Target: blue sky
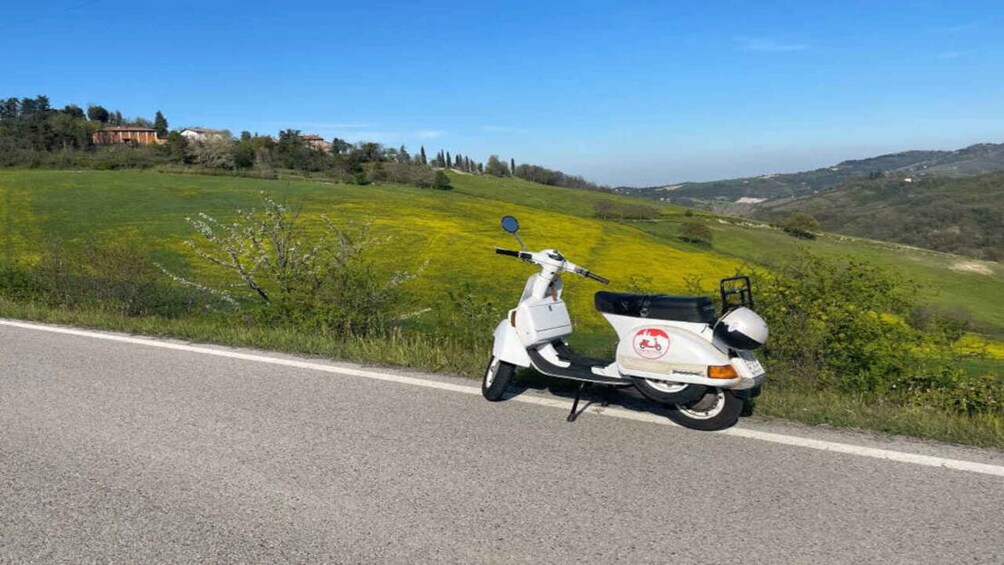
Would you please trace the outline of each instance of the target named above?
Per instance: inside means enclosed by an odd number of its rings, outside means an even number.
[[[69,0],[62,2],[5,4],[0,21],[0,97],[46,94],[56,105],[98,103],[127,115],[149,117],[160,108],[174,127],[198,125],[270,133],[289,127],[325,136],[464,153],[484,160],[491,153],[565,170],[608,184],[646,185],[806,169],[847,159],[912,148],[956,148],[976,142],[1004,140],[1004,2],[475,2],[136,2]]]

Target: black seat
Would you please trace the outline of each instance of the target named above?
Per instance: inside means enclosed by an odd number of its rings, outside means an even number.
[[[717,316],[711,298],[703,297],[618,293],[601,291],[595,294],[595,306],[598,311],[611,314],[633,317],[712,324]]]

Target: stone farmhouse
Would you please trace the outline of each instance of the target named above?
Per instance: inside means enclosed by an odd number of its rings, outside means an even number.
[[[104,128],[92,134],[92,143],[96,145],[111,145],[135,143],[144,145],[153,144],[161,144],[165,141],[158,138],[155,129],[142,127],[130,126],[105,126]]]
[[[301,139],[310,147],[323,151],[328,151],[331,147],[331,143],[324,140],[321,136],[314,134],[301,135]]]

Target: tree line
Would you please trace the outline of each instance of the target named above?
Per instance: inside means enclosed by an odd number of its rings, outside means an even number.
[[[85,109],[73,103],[61,108],[52,107],[48,96],[40,95],[33,98],[0,98],[0,166],[15,167],[87,168],[106,169],[181,166],[209,172],[226,172],[271,178],[284,171],[323,175],[345,183],[398,182],[426,187],[449,188],[449,179],[444,170],[501,177],[515,177],[542,184],[594,190],[608,190],[581,177],[531,164],[519,164],[511,157],[507,162],[492,154],[484,163],[461,153],[441,149],[430,158],[423,145],[414,155],[403,145],[396,148],[369,141],[352,143],[337,137],[322,145],[308,139],[300,130],[284,129],[276,137],[243,131],[236,137],[226,130],[210,133],[202,139],[190,139],[170,129],[166,117],[159,109],[151,120],[141,117],[127,118],[119,111],[92,104]],[[114,146],[100,146],[93,143],[92,134],[108,126],[130,126],[154,129],[161,143],[149,145],[130,144]]]

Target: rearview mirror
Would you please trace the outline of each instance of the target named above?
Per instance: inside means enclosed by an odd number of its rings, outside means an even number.
[[[518,221],[515,217],[507,215],[503,217],[501,221],[501,225],[502,229],[508,233],[514,234],[518,231],[519,227]]]

